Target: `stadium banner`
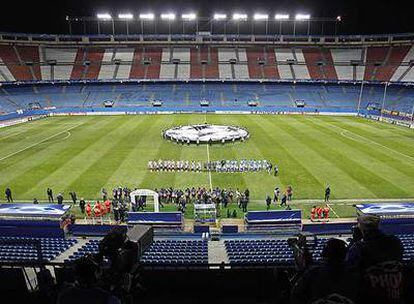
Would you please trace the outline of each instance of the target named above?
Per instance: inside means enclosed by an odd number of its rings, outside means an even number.
[[[216,111],[213,113],[218,114],[251,114],[255,112],[250,111]]]
[[[128,212],[128,221],[127,219],[128,224],[133,224],[156,225],[174,225],[178,226],[182,225],[183,221],[183,216],[181,212]]]
[[[59,218],[63,216],[71,207],[70,205],[46,204],[35,204],[22,203],[18,204],[0,204],[0,217],[29,217],[34,218],[38,217],[45,218]]]
[[[364,117],[368,119],[374,120],[386,123],[410,128],[414,128],[414,124],[413,122],[409,120],[395,119],[387,117],[381,117],[377,115],[365,115]]]
[[[39,115],[37,116],[30,116],[19,119],[9,120],[1,121],[0,124],[0,128],[2,128],[19,124],[25,123],[31,121],[37,120],[48,116],[44,115]]]
[[[362,214],[366,214],[383,216],[388,215],[414,215],[414,202],[408,202],[404,203],[388,203],[366,204],[360,204],[356,205],[357,210]]]
[[[255,223],[301,223],[302,216],[301,215],[301,210],[280,210],[276,211],[248,211],[245,217],[246,222],[250,224]]]
[[[126,115],[126,112],[122,111],[98,111],[96,112],[86,112],[86,115],[89,116],[97,116],[120,115]]]

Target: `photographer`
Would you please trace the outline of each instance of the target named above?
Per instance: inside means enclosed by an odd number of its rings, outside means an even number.
[[[348,252],[347,261],[349,265],[356,268],[363,276],[361,288],[362,303],[376,303],[380,304],[397,303],[401,303],[403,294],[403,287],[404,281],[402,261],[403,249],[401,242],[397,237],[384,234],[379,228],[380,217],[370,215],[363,215],[358,217],[358,229],[362,237],[360,240],[354,241]]]
[[[326,243],[322,253],[323,260],[321,264],[317,264],[309,266],[309,263],[303,263],[300,265],[305,267],[305,271],[299,277],[294,284],[291,298],[293,304],[318,303],[355,303],[357,298],[358,284],[359,280],[357,274],[346,267],[345,262],[345,258],[347,250],[346,243],[339,239],[330,239]]]

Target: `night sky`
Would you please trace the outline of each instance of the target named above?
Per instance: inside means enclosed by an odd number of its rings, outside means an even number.
[[[272,16],[277,12],[286,12],[292,15],[301,12],[309,13],[314,17],[334,17],[341,15],[344,21],[341,30],[341,34],[401,33],[414,32],[414,12],[409,9],[409,1],[387,0],[368,1],[364,0],[280,0],[276,1],[264,0],[240,0],[236,1],[220,0],[177,0],[173,1],[167,0],[153,0],[149,1],[129,0],[94,0],[16,1],[5,0],[8,4],[2,7],[0,14],[0,31],[6,32],[59,33],[67,33],[68,29],[64,16],[94,16],[98,12],[106,11],[115,15],[122,11],[130,11],[136,15],[140,12],[152,11],[157,15],[162,12],[172,10],[178,14],[190,10],[194,11],[200,16],[210,16],[215,12],[224,12],[230,15],[236,11],[242,11],[250,15],[256,12],[265,12]]]

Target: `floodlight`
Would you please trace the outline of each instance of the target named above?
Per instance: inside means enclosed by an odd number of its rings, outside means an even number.
[[[213,20],[225,20],[227,19],[227,15],[225,14],[216,13],[213,18],[215,19]]]
[[[152,13],[142,13],[144,14],[140,14],[139,17],[142,20],[154,20],[154,14]]]
[[[264,14],[256,13],[255,15],[254,13],[253,19],[257,21],[264,21],[268,20],[268,14]]]
[[[276,14],[275,16],[275,20],[287,20],[291,17],[287,14]]]
[[[310,20],[310,15],[308,14],[298,14],[295,16],[295,20],[300,21]]]
[[[105,20],[111,20],[112,18],[112,16],[108,13],[98,13],[97,16],[98,19]]]
[[[195,20],[196,18],[196,14],[194,13],[185,13],[187,14],[182,14],[181,18],[184,20],[191,21],[191,20]]]
[[[118,18],[121,19],[130,20],[134,18],[133,14],[129,13],[120,13],[122,14],[118,14]]]
[[[234,18],[232,19],[238,21],[241,20],[247,20],[247,14],[235,13],[232,18]]]
[[[161,19],[164,20],[171,20],[169,21],[175,20],[176,15],[173,13],[164,13],[166,14],[161,14]]]
[[[341,20],[342,22],[342,17],[341,16],[337,16],[336,20],[340,22]]]

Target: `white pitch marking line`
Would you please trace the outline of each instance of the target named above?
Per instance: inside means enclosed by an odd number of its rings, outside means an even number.
[[[82,122],[66,130],[59,132],[44,139],[38,142],[24,148],[0,158],[0,161],[2,161],[15,155],[34,147],[55,137],[63,133],[68,132],[69,134],[65,139],[69,137],[70,135],[70,133],[69,131],[85,123],[83,122]]]
[[[211,172],[212,171],[208,170],[209,181],[210,189],[211,191],[213,188],[212,183],[212,179]],[[206,151],[207,149],[207,160],[209,164],[210,161],[210,152],[209,145],[207,142],[206,147],[207,145]]]
[[[350,133],[355,136],[360,138],[364,141],[366,141],[379,146],[390,151],[400,155],[408,158],[413,161],[414,161],[414,157],[408,155],[378,143],[372,140],[360,135],[348,130],[343,128],[329,123],[329,125],[342,130],[342,132],[340,132],[340,135],[354,141],[360,142],[362,142],[356,139],[345,135],[346,132]]]
[[[208,170],[208,174],[209,180],[210,190],[212,191],[213,188],[212,183],[212,177],[211,172],[212,171]],[[206,143],[207,149],[206,147],[207,153],[207,160],[209,164],[210,161],[210,154],[209,143]],[[207,123],[207,113],[205,113],[205,123]]]
[[[331,206],[330,204],[327,204],[328,207],[333,213],[338,219],[339,217],[338,215]]]
[[[0,140],[3,140],[11,137],[16,136],[25,132],[27,130],[25,130],[21,131],[15,132],[0,138]]]

